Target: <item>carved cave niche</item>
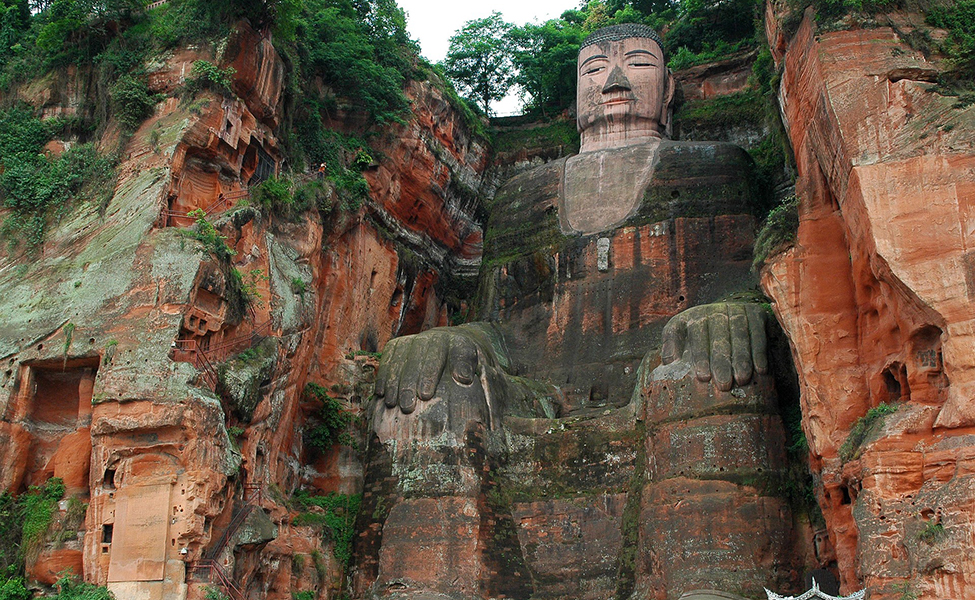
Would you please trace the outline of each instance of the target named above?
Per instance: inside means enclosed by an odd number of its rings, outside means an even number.
[[[911,400],[911,388],[908,376],[907,366],[899,361],[893,361],[880,372],[878,379],[873,386],[876,392],[875,397],[877,401],[874,405],[882,403],[890,404],[907,402]]]
[[[254,142],[248,145],[244,153],[241,165],[241,181],[248,181],[248,186],[252,187],[257,185],[276,175],[278,170],[278,160],[267,151],[262,144]]]
[[[53,476],[63,480],[69,495],[87,496],[90,470],[91,441],[89,428],[91,419],[93,390],[100,360],[98,356],[66,359],[55,359],[21,364],[20,384],[14,406],[14,420],[20,422],[28,433],[30,440],[22,473],[14,477],[16,491],[21,492],[33,485],[42,485]]]
[[[909,381],[913,390],[912,400],[927,404],[941,405],[945,402],[949,380],[944,371],[944,362],[942,350],[942,329],[934,325],[927,324],[917,329],[910,337],[908,364],[912,365],[909,371]]]

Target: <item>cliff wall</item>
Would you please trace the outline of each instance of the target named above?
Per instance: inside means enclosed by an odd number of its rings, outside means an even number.
[[[54,514],[56,528],[67,522],[68,498],[86,508],[67,536],[49,536],[26,566],[31,580],[51,585],[65,566],[123,597],[202,598],[205,582],[225,577],[240,589],[228,593],[286,599],[299,589],[323,598],[337,595],[343,568],[322,525],[292,524],[296,514],[284,495],[299,487],[352,494],[361,486],[362,467],[353,442],[323,453],[306,448],[304,430],[313,427],[320,404],[303,393],[308,382],[319,383],[349,411],[357,411],[376,361],[371,357],[391,336],[447,322],[448,312],[437,284],[445,270],[476,271],[481,233],[474,216],[473,196],[479,192],[487,153],[434,84],[415,82],[407,88],[414,110],[404,124],[384,131],[372,149],[380,158],[365,168],[371,199],[360,208],[284,215],[261,207],[247,191],[281,167],[285,155],[277,135],[285,101],[286,65],[268,38],[241,24],[218,52],[204,48],[177,51],[157,58],[149,68],[149,87],[164,98],[131,138],[120,137],[116,122],[109,123],[101,142],[105,151],[123,139],[118,181],[105,208],[80,198],[33,255],[6,251],[0,258],[0,353],[4,366],[0,391],[0,485],[16,494],[56,476],[65,480],[66,500]],[[72,72],[20,89],[20,96],[45,115],[71,114],[88,90],[84,73]],[[186,97],[186,82],[197,59],[234,69],[231,94],[206,90]],[[352,114],[335,126],[363,134]],[[330,181],[324,181],[326,201],[336,193]]]
[[[800,222],[796,244],[766,265],[761,282],[790,340],[801,383],[803,422],[818,494],[845,593],[867,586],[871,598],[963,598],[973,594],[972,519],[968,506],[972,496],[973,355],[971,246],[975,156],[973,110],[936,91],[934,82],[943,66],[905,43],[906,34],[925,27],[919,15],[894,14],[866,28],[848,20],[832,31],[819,31],[811,9],[791,39],[777,28],[784,15],[771,2],[767,26],[775,59],[783,68],[779,98],[797,162]]]

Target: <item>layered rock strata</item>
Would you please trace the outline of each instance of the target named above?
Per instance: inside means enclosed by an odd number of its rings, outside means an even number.
[[[294,526],[284,496],[300,486],[354,494],[361,484],[362,468],[357,452],[336,446],[308,470],[301,427],[318,406],[301,401],[309,380],[332,389],[351,411],[368,392],[370,358],[353,356],[357,350],[375,351],[394,335],[442,323],[448,315],[437,284],[445,268],[475,269],[481,237],[471,195],[479,191],[486,153],[434,85],[415,83],[409,89],[415,113],[380,149],[384,158],[366,172],[372,200],[358,213],[341,212],[324,221],[315,211],[287,219],[246,205],[247,189],[280,170],[281,152],[275,131],[281,122],[285,66],[268,38],[241,24],[219,54],[204,49],[175,51],[149,66],[152,91],[169,95],[125,146],[117,187],[103,214],[92,203],[80,203],[53,231],[35,259],[9,254],[0,258],[0,352],[5,366],[0,384],[0,484],[16,493],[55,476],[64,480],[68,496],[88,505],[79,541],[48,543],[27,570],[40,583],[52,583],[61,566],[71,566],[89,581],[107,585],[120,598],[202,598],[206,573],[220,571],[247,596],[286,599],[297,589],[331,598],[344,574],[320,528]],[[196,59],[235,69],[231,95],[204,92],[184,102],[173,97]],[[202,242],[183,230],[194,223],[185,213],[204,210],[232,257],[222,260],[213,240]],[[24,99],[43,105],[44,115],[74,111],[61,94],[38,85],[20,91]],[[249,285],[250,302],[242,302],[234,271]],[[245,349],[250,353],[217,369],[216,364]],[[83,76],[71,73],[77,94],[84,95]]]
[[[973,410],[972,279],[968,246],[973,223],[968,206],[975,190],[972,110],[939,93],[930,82],[941,67],[904,42],[904,35],[925,25],[919,15],[893,15],[884,26],[818,32],[810,10],[791,39],[775,28],[778,16],[770,2],[769,35],[775,57],[783,69],[779,98],[797,162],[800,223],[795,246],[775,258],[762,272],[762,283],[791,341],[802,389],[803,424],[829,538],[835,548],[835,565],[846,593],[867,586],[871,598],[965,598],[975,590],[972,567],[971,469]]]

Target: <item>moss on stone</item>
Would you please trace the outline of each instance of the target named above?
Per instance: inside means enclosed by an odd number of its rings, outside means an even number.
[[[515,127],[495,130],[493,148],[496,153],[515,153],[527,150],[561,149],[561,156],[577,153],[580,145],[580,137],[574,120],[563,119],[524,127]]]

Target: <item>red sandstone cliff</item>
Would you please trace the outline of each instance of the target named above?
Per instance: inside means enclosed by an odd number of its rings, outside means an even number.
[[[783,69],[779,98],[797,162],[800,221],[797,244],[765,266],[761,281],[790,339],[801,382],[803,422],[817,487],[844,592],[867,587],[871,598],[965,599],[975,594],[971,504],[975,482],[972,472],[975,378],[973,336],[971,235],[975,227],[970,204],[975,196],[975,109],[955,106],[954,99],[934,92],[932,81],[940,66],[909,46],[901,35],[924,24],[918,15],[892,15],[885,26],[818,32],[811,9],[791,40],[776,28],[781,15],[771,8],[766,21],[775,57]],[[896,412],[877,421],[862,444],[843,446],[855,424],[881,402],[896,406]]]
[[[472,214],[487,156],[483,142],[472,136],[440,91],[430,83],[411,83],[412,118],[380,139],[374,149],[383,158],[369,168],[370,201],[359,211],[335,211],[324,219],[315,210],[287,219],[246,205],[246,189],[259,171],[279,168],[282,154],[276,130],[282,118],[285,65],[268,39],[240,25],[222,55],[203,50],[179,51],[153,67],[148,77],[153,91],[169,95],[125,146],[118,184],[102,219],[96,206],[84,204],[56,227],[31,265],[15,254],[0,257],[0,302],[4,307],[1,352],[6,370],[0,390],[0,484],[15,493],[54,476],[63,478],[69,496],[88,504],[78,541],[47,544],[27,567],[31,578],[49,584],[65,566],[114,591],[118,597],[202,598],[202,580],[192,570],[221,571],[248,596],[289,599],[293,590],[309,590],[322,599],[339,594],[340,569],[320,528],[296,527],[283,495],[302,485],[327,491],[356,492],[362,469],[357,452],[342,446],[307,468],[301,429],[313,405],[302,404],[302,389],[312,380],[325,386],[354,412],[362,398],[356,385],[374,370],[374,360],[349,353],[379,350],[392,335],[444,323],[448,315],[435,286],[446,268],[476,270],[482,233]],[[232,97],[207,92],[183,102],[173,96],[198,58],[235,69]],[[180,228],[192,225],[185,213],[199,207],[236,254],[225,264]],[[71,96],[38,85],[20,92],[46,114],[69,113]],[[249,275],[257,297],[242,312],[228,275],[230,269]],[[202,360],[219,361],[260,342],[249,362],[236,361],[219,374]],[[83,78],[69,72],[71,91],[84,94]],[[335,127],[355,127],[353,115]]]

